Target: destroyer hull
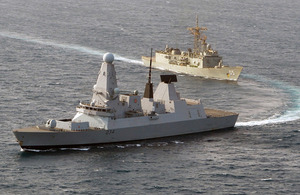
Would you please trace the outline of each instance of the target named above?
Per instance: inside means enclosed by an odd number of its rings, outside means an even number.
[[[211,115],[207,118],[164,123],[154,122],[151,124],[144,126],[138,126],[122,128],[99,130],[90,129],[82,131],[64,131],[41,129],[37,127],[30,127],[22,129],[17,129],[13,131],[16,137],[18,142],[23,149],[35,149],[42,150],[40,149],[63,148],[90,146],[111,143],[115,143],[149,139],[165,137],[188,134],[197,133],[221,129],[229,128],[234,126],[238,117],[238,114],[229,112],[210,110]]]
[[[211,68],[201,68],[189,66],[176,65],[174,64],[156,62],[154,57],[152,61],[152,66],[153,68],[166,70],[174,72],[187,74],[195,76],[199,76],[201,77],[214,79],[225,80],[237,81],[241,72],[243,68],[244,67],[238,66],[234,67],[226,66]],[[143,55],[142,60],[145,66],[149,66],[150,64],[150,58]]]

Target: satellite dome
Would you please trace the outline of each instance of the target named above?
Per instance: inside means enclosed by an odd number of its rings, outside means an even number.
[[[103,61],[105,61],[107,63],[112,63],[114,60],[114,55],[111,53],[105,53],[103,57]]]

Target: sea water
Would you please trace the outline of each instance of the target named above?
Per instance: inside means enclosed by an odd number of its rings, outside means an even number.
[[[201,1],[192,0],[186,1],[107,1],[97,0],[85,1],[5,0],[0,2],[0,125],[1,129],[0,144],[0,184],[1,194],[197,194],[295,194],[300,192],[299,184],[300,178],[300,90],[299,86],[300,62],[299,36],[300,28],[300,3],[296,1],[257,1],[239,1],[235,0]],[[51,118],[70,118],[75,115],[75,108],[80,100],[90,100],[104,52],[114,52],[119,89],[124,90],[138,90],[142,95],[147,78],[147,68],[142,66],[141,55],[150,55],[150,47],[156,50],[163,49],[167,45],[184,50],[193,47],[193,37],[186,28],[195,26],[196,14],[199,18],[199,25],[207,27],[207,41],[223,58],[223,64],[244,67],[238,82],[219,81],[179,74],[176,86],[182,97],[200,99],[206,107],[223,109],[240,113],[236,127],[230,130],[120,144],[114,144],[94,148],[68,149],[28,152],[21,150],[14,137],[12,129],[41,124]],[[153,84],[157,86],[160,74],[169,72],[153,69]]]

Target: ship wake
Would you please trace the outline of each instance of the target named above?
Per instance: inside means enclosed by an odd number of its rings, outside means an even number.
[[[251,75],[245,75],[244,73],[243,77],[253,79],[253,80],[269,84],[269,85],[282,90],[287,93],[290,97],[291,104],[288,109],[279,115],[275,114],[267,119],[250,121],[242,122],[237,122],[235,126],[255,126],[272,124],[283,123],[294,121],[300,119],[300,87],[292,86],[286,83],[279,81],[267,79],[259,76]],[[61,48],[72,50],[92,55],[102,56],[108,51],[94,49],[89,47],[82,46],[74,44],[68,44],[60,43],[55,41],[37,38],[22,34],[18,33],[10,32],[0,32],[0,36],[12,39],[20,40],[22,41]],[[139,60],[131,59],[121,56],[117,54],[114,54],[116,60],[136,64],[141,65],[144,63]]]
[[[287,110],[286,110],[279,114],[275,114],[267,119],[250,121],[244,122],[238,122],[237,121],[236,126],[255,126],[272,124],[276,124],[289,122],[299,120],[300,118],[300,88],[295,86],[292,86],[288,84],[281,81],[273,80],[265,78],[261,76],[247,75],[243,75],[243,77],[253,79],[253,80],[265,83],[275,88],[282,90],[290,97],[290,104]]]
[[[4,37],[23,41],[33,43],[44,45],[51,46],[59,48],[72,50],[92,55],[103,56],[104,54],[108,52],[108,51],[103,50],[99,50],[88,47],[78,45],[74,44],[68,44],[60,43],[55,41],[38,38],[18,33],[10,32],[0,32],[0,36]],[[115,60],[120,61],[137,64],[141,65],[144,63],[143,62],[139,60],[129,59],[113,53],[115,57]]]

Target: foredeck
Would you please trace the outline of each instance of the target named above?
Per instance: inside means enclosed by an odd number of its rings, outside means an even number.
[[[27,127],[19,129],[16,129],[12,131],[15,132],[28,132],[32,133],[43,132],[54,132],[49,129],[45,128],[41,128],[38,126],[30,126],[32,127]]]

